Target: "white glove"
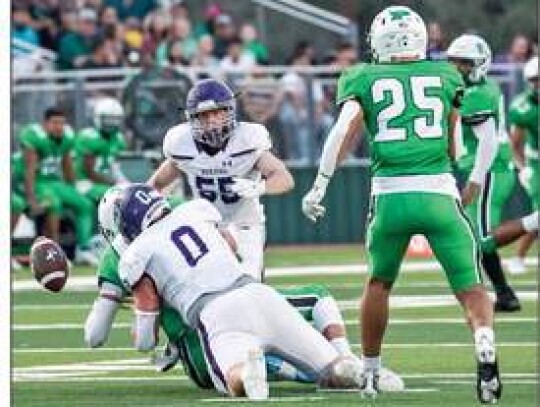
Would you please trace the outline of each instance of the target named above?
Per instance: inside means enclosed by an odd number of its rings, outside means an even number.
[[[518,174],[518,178],[520,182],[523,187],[528,188],[532,177],[533,175],[533,171],[531,167],[527,166],[525,166],[520,170]]]
[[[180,358],[180,353],[178,347],[173,342],[168,342],[166,346],[160,355],[155,355],[151,361],[154,365],[157,372],[165,372],[169,370],[174,367]]]
[[[311,221],[316,222],[318,218],[322,218],[325,213],[325,207],[322,205],[320,203],[324,197],[329,180],[329,178],[323,175],[319,174],[316,179],[311,189],[304,197],[302,201],[302,210],[305,216],[309,218]]]
[[[266,191],[266,184],[264,180],[256,181],[249,179],[236,177],[232,179],[234,183],[230,186],[230,190],[235,193],[244,198],[254,198],[263,195]]]

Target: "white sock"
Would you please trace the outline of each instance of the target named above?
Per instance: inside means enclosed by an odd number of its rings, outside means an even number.
[[[372,357],[367,357],[363,355],[362,354],[362,358],[364,365],[364,370],[369,371],[377,371],[380,369],[381,365],[381,358],[380,356]]]
[[[494,332],[491,327],[479,327],[474,333],[475,351],[476,349],[477,358],[482,362],[486,362],[491,363],[495,362],[495,341]]]
[[[330,341],[331,345],[335,348],[339,355],[351,355],[352,353],[349,342],[348,342],[347,338],[343,337],[338,337],[331,340]]]
[[[538,211],[536,211],[531,214],[526,216],[521,219],[523,227],[527,232],[530,232],[538,230],[539,226],[539,224]]]
[[[318,300],[314,306],[312,312],[314,326],[318,331],[322,333],[327,326],[333,324],[345,325],[336,301],[331,297],[327,296]]]

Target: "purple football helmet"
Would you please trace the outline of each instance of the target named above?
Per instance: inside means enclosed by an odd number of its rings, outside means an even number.
[[[198,142],[213,148],[219,149],[223,147],[230,136],[236,125],[236,103],[235,96],[231,89],[223,82],[215,79],[206,79],[197,82],[188,93],[186,104],[186,114],[192,128],[194,139]],[[204,124],[200,117],[200,113],[223,108],[226,112],[226,118],[216,125],[210,126]]]
[[[166,199],[157,191],[148,185],[144,184],[134,184],[126,188],[124,194],[124,198],[119,209],[119,232],[129,241],[134,240],[139,234],[163,215],[164,211],[170,210],[170,206]]]

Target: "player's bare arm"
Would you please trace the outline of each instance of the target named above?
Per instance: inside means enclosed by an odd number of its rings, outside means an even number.
[[[263,178],[265,179],[265,194],[273,195],[274,194],[281,194],[291,190],[294,186],[294,179],[282,161],[276,157],[269,151],[264,151],[256,164],[256,168],[260,170]]]
[[[152,186],[159,191],[161,191],[175,181],[181,174],[181,172],[171,159],[166,159],[148,180],[147,183]]]
[[[24,176],[24,188],[27,200],[32,214],[37,214],[41,212],[42,208],[36,199],[34,185],[35,187],[35,175],[37,166],[38,158],[37,152],[35,150],[28,148],[24,148],[24,161],[26,169]]]
[[[524,142],[525,142],[526,133],[524,128],[516,126],[512,126],[511,131],[510,138],[511,146],[515,164],[519,170],[525,167]]]
[[[449,115],[449,138],[448,151],[449,155],[454,162],[457,158],[456,145],[457,140],[456,139],[456,134],[457,123],[461,120],[458,109],[453,108]]]
[[[73,162],[73,160],[70,154],[68,153],[67,153],[62,156],[62,168],[64,176],[65,181],[69,182],[70,183],[74,183],[76,179],[75,174]]]
[[[96,156],[88,154],[84,156],[83,163],[84,169],[87,175],[88,175],[88,179],[96,183],[100,183],[107,184],[111,185],[115,183],[114,179],[111,177],[106,176],[106,175],[96,171],[95,170]]]
[[[152,350],[156,345],[158,341],[158,319],[160,303],[158,295],[154,284],[151,278],[144,274],[139,281],[132,287],[136,318],[135,327],[133,333],[135,346],[138,350],[143,351]]]

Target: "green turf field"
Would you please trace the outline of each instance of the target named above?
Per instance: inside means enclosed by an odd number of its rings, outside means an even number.
[[[106,348],[95,350],[86,349],[83,342],[83,323],[95,295],[88,286],[56,294],[33,290],[15,290],[12,297],[12,326],[12,405],[19,407],[96,406],[197,406],[228,405],[239,401],[224,398],[213,392],[195,389],[179,367],[168,373],[156,373],[148,362],[149,356],[130,350],[130,309],[121,310]],[[459,309],[452,299],[440,272],[426,271],[419,264],[418,269],[403,273],[395,290],[390,324],[386,337],[383,359],[386,364],[403,376],[408,391],[397,394],[382,394],[374,401],[362,400],[357,392],[318,392],[314,386],[289,383],[275,383],[271,385],[271,400],[257,405],[310,406],[440,406],[457,407],[477,405],[474,392],[475,370],[471,340]],[[538,337],[536,272],[532,266],[526,274],[510,278],[522,299],[523,309],[520,313],[497,315],[496,330],[501,370],[505,387],[501,406],[537,406],[537,363]],[[325,282],[338,300],[346,321],[350,340],[358,351],[357,300],[361,292],[365,274],[355,273],[273,276],[270,270],[269,283],[279,287],[315,282]],[[267,263],[269,267],[300,265],[340,264],[363,261],[364,255],[357,247],[344,246],[336,248],[274,249],[268,250]],[[14,284],[31,277],[28,270],[22,270],[14,276]],[[75,276],[90,275],[91,269],[77,268],[72,271]]]

